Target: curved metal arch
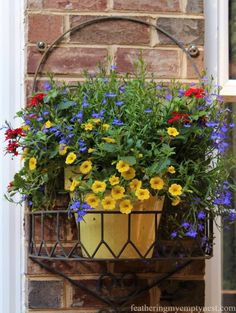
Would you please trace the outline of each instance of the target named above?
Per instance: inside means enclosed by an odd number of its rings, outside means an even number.
[[[66,31],[61,35],[54,40],[51,45],[47,48],[42,56],[38,65],[36,69],[33,82],[32,92],[33,94],[36,90],[36,86],[37,78],[40,72],[42,66],[45,62],[47,59],[49,55],[56,46],[68,33],[72,33],[76,31],[78,31],[90,25],[91,25],[102,22],[108,21],[121,20],[128,21],[139,24],[147,26],[155,29],[156,31],[161,33],[167,37],[177,45],[187,56],[195,72],[199,79],[201,78],[201,75],[198,69],[191,56],[183,44],[166,31],[160,27],[148,22],[139,19],[121,16],[110,16],[108,17],[103,17],[97,18],[84,22],[73,27]]]

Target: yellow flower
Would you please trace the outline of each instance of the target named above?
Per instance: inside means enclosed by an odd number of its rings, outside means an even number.
[[[176,173],[176,171],[174,167],[175,166],[169,166],[167,171],[172,174]]]
[[[60,144],[59,147],[59,154],[61,155],[65,155],[67,152],[68,148],[69,147],[64,144]]]
[[[163,179],[161,177],[157,176],[156,176],[150,179],[150,181],[151,187],[156,190],[162,190],[164,186],[164,184],[165,184]]]
[[[121,174],[124,179],[127,180],[132,180],[135,176],[136,173],[134,169],[130,167],[128,171],[124,172],[121,173],[123,174]]]
[[[29,149],[28,148],[24,148],[22,155],[21,160],[25,159],[25,158],[27,155],[29,151]]]
[[[29,160],[29,169],[32,171],[36,169],[37,161],[38,160],[34,157],[31,157]]]
[[[129,185],[131,189],[132,190],[136,190],[141,188],[142,186],[142,182],[141,181],[137,179],[133,179],[130,183]]]
[[[106,189],[106,183],[101,181],[97,181],[97,179],[92,185],[92,187],[91,188],[94,193],[104,192]]]
[[[109,180],[110,184],[113,186],[119,184],[120,180],[119,177],[118,177],[114,175],[110,177]]]
[[[70,188],[71,193],[72,192],[74,191],[76,187],[80,185],[80,182],[76,180],[73,180],[71,184],[69,190]]]
[[[89,204],[91,208],[95,208],[94,209],[98,207],[100,203],[100,199],[94,194],[91,193],[91,194],[86,195],[85,201]]]
[[[116,143],[115,139],[114,139],[110,137],[102,137],[103,140],[107,143]]]
[[[182,186],[178,184],[172,184],[169,188],[168,190],[171,195],[174,196],[180,196],[182,193]]]
[[[87,131],[91,131],[93,128],[93,124],[91,123],[87,123],[84,125],[84,129]]]
[[[135,193],[135,194],[139,200],[146,200],[150,198],[150,192],[146,189],[137,189]]]
[[[28,131],[30,128],[30,126],[28,125],[23,125],[22,128],[24,131]]]
[[[67,164],[71,164],[74,163],[75,159],[76,161],[76,154],[72,152],[71,152],[67,155],[65,163]]]
[[[44,124],[44,128],[46,128],[47,129],[52,127],[53,125],[54,124],[50,121],[48,121]]]
[[[88,153],[92,153],[96,151],[97,150],[93,148],[89,148],[88,151]]]
[[[127,199],[122,201],[121,202],[119,206],[120,206],[120,212],[124,214],[130,214],[133,208],[133,206],[130,200]]]
[[[170,136],[175,137],[178,135],[179,135],[179,134],[178,130],[174,127],[169,127],[168,129],[167,127],[167,132]]]
[[[102,120],[98,118],[94,118],[93,120],[92,118],[92,122],[96,124],[99,124],[101,121]]]
[[[85,161],[80,165],[79,169],[82,174],[88,174],[92,169],[92,162],[90,161]]]
[[[110,196],[106,196],[102,201],[102,205],[105,210],[111,210],[115,209],[116,203],[116,201]]]
[[[121,173],[128,171],[130,167],[130,165],[126,162],[122,160],[121,160],[117,163],[116,168],[116,169]]]
[[[117,199],[122,199],[124,197],[125,189],[124,187],[120,186],[116,186],[112,188],[111,194],[114,199],[119,200]]]
[[[137,157],[142,158],[143,156],[143,154],[141,153],[137,155],[139,156]]]
[[[103,124],[102,127],[104,130],[108,130],[110,127],[110,125],[108,124]]]
[[[181,201],[180,197],[176,197],[172,202],[172,204],[171,202],[172,206],[177,206]]]

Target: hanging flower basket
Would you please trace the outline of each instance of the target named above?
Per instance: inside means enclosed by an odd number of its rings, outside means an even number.
[[[163,203],[165,210],[166,239],[197,238],[207,240],[206,224],[219,216],[232,221],[236,215],[231,211],[232,194],[235,184],[229,180],[230,173],[235,164],[228,151],[229,142],[234,123],[229,121],[229,110],[225,107],[219,94],[219,88],[204,76],[198,83],[184,84],[177,81],[169,83],[157,83],[146,76],[145,63],[138,59],[135,76],[120,75],[116,66],[111,65],[108,72],[103,68],[95,75],[85,75],[83,83],[72,86],[66,84],[58,85],[52,80],[48,82],[44,91],[33,95],[26,107],[16,114],[24,121],[20,128],[14,129],[8,124],[6,132],[7,152],[13,156],[20,154],[24,162],[22,169],[17,173],[8,188],[7,198],[12,202],[16,193],[22,194],[22,201],[26,200],[31,211],[44,210],[52,210],[58,193],[69,193],[73,195],[68,206],[68,216],[76,216],[83,256],[91,255],[95,258],[112,258],[117,255],[121,258],[151,257],[156,239]],[[63,37],[59,37],[43,56],[36,73],[36,78],[42,63],[52,48]],[[103,238],[99,247],[96,240],[101,229]],[[149,216],[147,211],[160,213]],[[97,216],[97,211],[101,212],[101,217]],[[140,253],[133,246],[138,246]],[[130,227],[124,227],[128,222]],[[81,28],[77,26],[74,30]]]

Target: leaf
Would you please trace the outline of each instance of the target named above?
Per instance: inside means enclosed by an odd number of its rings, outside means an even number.
[[[160,161],[153,164],[151,166],[147,168],[147,174],[150,176],[161,173],[166,170],[166,169],[171,163],[172,162],[168,159],[163,159],[165,160],[160,160]]]
[[[128,163],[132,166],[136,164],[136,158],[133,156],[127,156],[125,157],[120,157],[119,159],[124,161]]]
[[[67,101],[65,102],[61,102],[57,107],[58,110],[63,110],[67,109],[76,105],[77,104],[73,101]]]
[[[113,153],[118,151],[118,146],[114,144],[104,143],[101,148],[103,150],[107,152]]]

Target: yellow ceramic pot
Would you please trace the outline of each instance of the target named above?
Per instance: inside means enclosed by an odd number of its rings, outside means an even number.
[[[151,258],[154,250],[154,243],[156,239],[158,227],[160,222],[161,214],[153,214],[154,211],[162,211],[164,201],[164,197],[159,198],[155,197],[150,197],[150,199],[136,202],[130,215],[123,214],[118,211],[104,211],[101,207],[96,209],[96,211],[101,211],[105,213],[90,213],[85,216],[83,221],[78,224],[78,229],[80,237],[82,253],[84,257],[92,257],[98,259],[110,259],[119,258],[124,259],[139,258],[143,257],[147,258]],[[65,188],[68,190],[71,183],[71,179],[72,175],[67,172],[65,184]],[[76,169],[73,170],[73,178],[75,178]],[[141,213],[146,211],[150,211],[150,213]]]

